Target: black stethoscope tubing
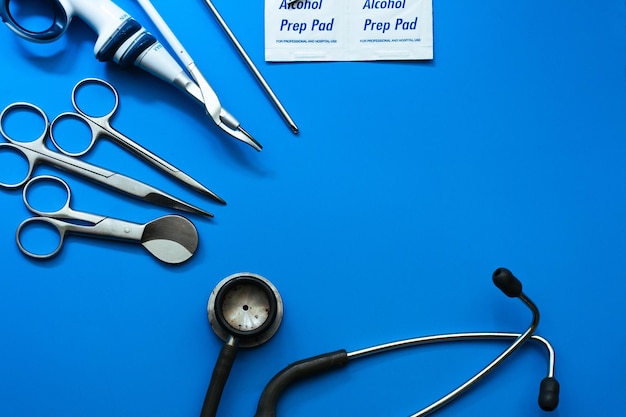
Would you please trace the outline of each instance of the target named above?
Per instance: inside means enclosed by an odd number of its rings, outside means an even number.
[[[219,282],[211,294],[207,308],[209,322],[215,333],[225,342],[221,349],[214,368],[201,411],[201,417],[212,417],[217,414],[217,410],[223,391],[231,370],[239,347],[254,347],[266,342],[275,334],[281,324],[283,313],[283,305],[281,297],[274,285],[262,276],[248,272],[230,275]]]
[[[292,385],[302,380],[327,372],[345,367],[350,361],[394,350],[440,343],[452,342],[498,340],[512,340],[520,338],[521,333],[489,332],[470,332],[466,333],[451,333],[407,339],[375,346],[351,352],[340,350],[320,355],[292,363],[275,375],[264,389],[259,401],[255,417],[275,417],[278,403],[281,394]],[[533,335],[528,339],[543,345],[548,354],[548,366],[547,375],[540,383],[539,406],[546,411],[553,411],[558,404],[558,381],[554,378],[555,362],[555,352],[548,340],[538,335]],[[423,409],[410,416],[417,417],[425,416],[437,410],[460,395],[479,380],[478,379],[461,389],[457,389]]]
[[[555,364],[555,351],[547,339],[534,334],[539,322],[539,312],[537,307],[522,291],[522,283],[506,268],[498,268],[492,275],[494,284],[508,296],[512,298],[519,298],[532,312],[532,321],[523,333],[501,332],[474,332],[441,334],[407,339],[378,345],[350,352],[343,349],[292,363],[274,376],[264,389],[259,401],[255,417],[276,417],[276,408],[281,394],[294,383],[325,372],[345,367],[352,360],[400,349],[438,343],[485,340],[514,340],[505,350],[480,371],[450,392],[421,410],[411,415],[411,417],[423,417],[442,407],[466,391],[494,369],[527,341],[532,340],[543,345],[548,352],[548,363],[547,376],[541,381],[538,401],[541,408],[547,411],[553,411],[558,405],[560,386],[554,376]],[[266,341],[277,331],[283,312],[282,301],[275,287],[264,278],[254,274],[244,273],[230,276],[220,282],[209,299],[209,320],[214,330],[225,342],[217,361],[201,413],[201,417],[214,417],[240,341],[248,341],[247,346],[255,346]],[[225,294],[237,285],[237,281],[242,279],[244,284],[253,286],[255,291],[261,293],[262,304],[277,309],[277,314],[268,313],[266,321],[255,326],[251,333],[236,331],[228,320],[220,315]],[[247,306],[242,300],[237,306],[247,310]],[[278,300],[274,305],[272,299]],[[229,313],[233,310],[228,306]]]

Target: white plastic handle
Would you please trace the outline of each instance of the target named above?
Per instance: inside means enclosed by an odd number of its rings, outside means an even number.
[[[164,37],[169,45],[175,52],[183,64],[188,67],[193,64],[193,61],[181,43],[149,0],[137,0],[138,2]]]

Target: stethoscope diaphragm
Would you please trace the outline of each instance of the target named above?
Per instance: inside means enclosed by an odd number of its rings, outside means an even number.
[[[252,347],[260,345],[270,339],[277,331],[282,320],[283,312],[283,302],[275,286],[265,278],[257,274],[245,272],[231,275],[223,279],[212,292],[209,299],[207,309],[209,322],[215,333],[225,342],[234,337],[238,340],[238,347]]]

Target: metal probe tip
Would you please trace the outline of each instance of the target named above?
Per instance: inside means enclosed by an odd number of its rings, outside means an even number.
[[[299,131],[299,130],[295,123],[271,88],[245,50],[227,24],[211,0],[204,0],[206,4],[216,19],[243,59],[246,64],[262,87],[285,121],[296,135]],[[296,0],[292,0],[288,2],[291,3]]]
[[[299,129],[297,125],[292,121],[288,123],[290,124],[289,125],[294,134],[298,134],[299,133]]]
[[[236,128],[247,137],[250,141],[249,145],[251,146],[258,151],[261,151],[263,147],[262,146],[259,142],[255,139],[245,130],[240,126]]]

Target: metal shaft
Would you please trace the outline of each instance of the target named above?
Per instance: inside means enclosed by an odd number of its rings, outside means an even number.
[[[539,312],[535,304],[526,296],[522,293],[519,297],[521,301],[529,307],[532,312],[533,316],[531,323],[525,332],[515,339],[513,343],[495,359],[479,372],[469,379],[464,383],[443,397],[418,412],[411,415],[411,417],[422,417],[430,414],[463,393],[478,381],[488,374],[507,358],[526,341],[531,338],[539,323]]]
[[[280,113],[294,133],[298,133],[299,130],[297,126],[262,75],[228,26],[225,21],[221,16],[211,0],[204,0],[211,11],[244,60],[250,69],[264,89]]]
[[[352,360],[390,351],[395,350],[412,347],[440,343],[483,340],[513,340],[518,338],[523,335],[519,333],[495,332],[468,332],[464,333],[452,333],[419,337],[392,342],[358,350],[347,353],[348,360]],[[556,360],[554,349],[548,340],[541,336],[533,334],[529,339],[541,343],[545,348],[548,354],[548,358],[547,377],[554,377]]]

